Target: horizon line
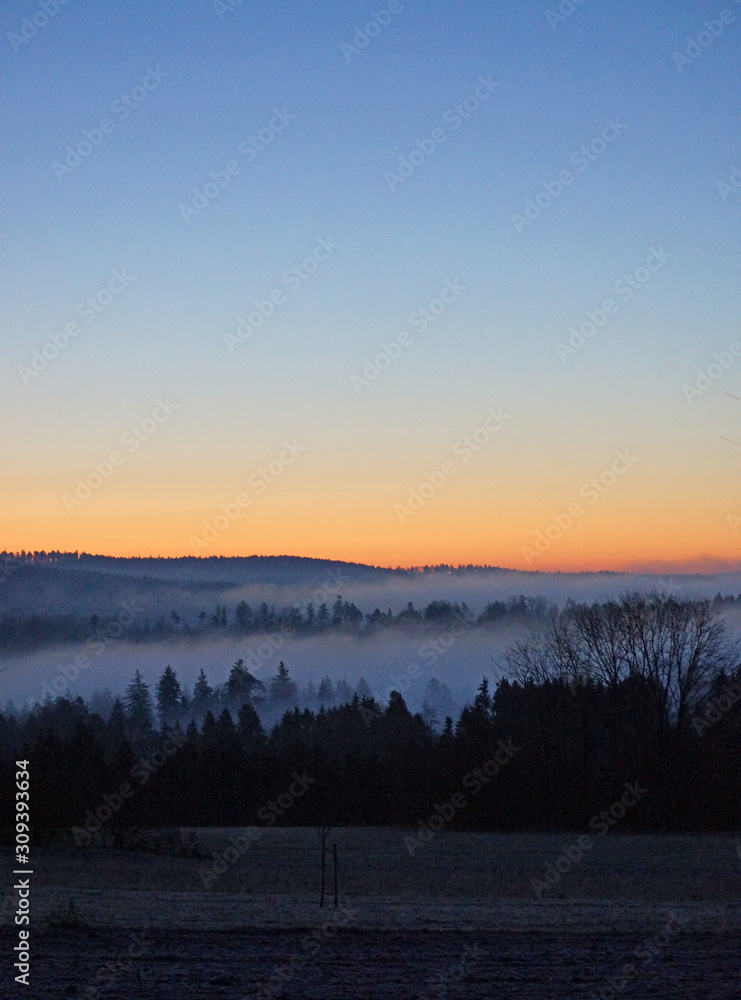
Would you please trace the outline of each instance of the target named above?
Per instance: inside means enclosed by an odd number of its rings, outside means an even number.
[[[18,553],[5,550],[0,552],[0,560],[22,560],[33,563],[35,559],[44,557],[53,562],[63,558],[80,560],[84,558],[124,561],[183,561],[201,563],[223,561],[256,559],[261,560],[289,559],[311,562],[350,565],[379,571],[396,572],[472,571],[527,574],[534,576],[557,575],[617,575],[710,577],[741,572],[741,563],[731,563],[718,557],[707,555],[686,561],[682,564],[672,563],[661,564],[663,568],[657,568],[655,564],[637,564],[621,568],[583,569],[524,569],[487,564],[467,563],[439,563],[390,566],[344,559],[288,554],[226,554],[200,555],[186,554],[169,556],[163,555],[119,555],[75,551],[21,549]],[[699,568],[698,564],[716,564],[716,568]]]

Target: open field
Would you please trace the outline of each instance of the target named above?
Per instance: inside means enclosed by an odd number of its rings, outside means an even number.
[[[406,831],[359,829],[333,830],[327,842],[339,844],[340,907],[318,908],[319,841],[313,829],[266,829],[205,889],[202,876],[212,861],[97,850],[36,849],[34,861],[33,897],[34,996],[84,995],[84,985],[106,980],[99,996],[161,998],[283,996],[297,998],[466,996],[513,998],[593,998],[623,969],[625,998],[669,997],[735,1000],[741,995],[741,856],[734,837],[593,837],[592,847],[539,899],[532,885],[579,835],[441,833],[410,855],[405,844]],[[213,829],[197,831],[207,851],[221,852],[245,831]],[[51,912],[65,912],[72,899],[79,925],[49,928],[43,919]],[[2,863],[10,871],[11,854],[3,850]],[[14,931],[3,926],[0,937],[7,941]]]
[[[739,937],[685,933],[647,959],[635,960],[635,948],[646,950],[654,935],[599,935],[579,936],[434,932],[424,934],[405,932],[342,932],[320,945],[315,956],[306,957],[306,936],[300,931],[252,931],[222,932],[153,931],[134,941],[124,932],[51,932],[37,946],[30,990],[23,991],[16,983],[0,984],[0,997],[86,997],[93,988],[108,1000],[132,1000],[139,997],[172,1000],[267,998],[290,1000],[418,1000],[465,998],[472,1000],[594,1000],[618,995],[626,1000],[738,1000],[741,988],[738,953]],[[609,985],[631,959],[636,970],[627,974],[624,988],[617,993]],[[3,954],[8,955],[7,933],[2,931]],[[127,950],[137,948],[130,959]]]
[[[342,828],[330,831],[327,844],[338,844],[340,896],[344,902],[360,897],[411,902],[418,899],[477,900],[489,905],[503,899],[539,901],[530,880],[543,880],[545,872],[585,831],[555,834],[439,832],[426,845],[414,840],[414,831],[371,828]],[[741,836],[620,836],[614,833],[603,836],[591,834],[591,846],[558,882],[540,895],[541,900],[592,901],[612,900],[657,903],[741,903]],[[274,827],[248,829],[207,828],[195,831],[206,853],[220,854],[242,838],[238,856],[208,884],[209,894],[280,895],[312,903],[318,898],[320,853],[318,836],[312,828]],[[63,889],[76,893],[88,891],[105,896],[108,891],[202,893],[205,883],[198,873],[210,867],[208,860],[100,850],[35,849],[35,891]]]

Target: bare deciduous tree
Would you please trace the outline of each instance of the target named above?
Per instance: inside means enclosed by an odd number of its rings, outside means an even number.
[[[649,684],[654,694],[657,729],[663,733],[670,725],[683,732],[694,713],[698,711],[714,677],[720,669],[732,666],[737,646],[730,640],[725,624],[707,600],[680,599],[657,592],[645,594],[633,592],[611,601],[589,605],[569,604],[562,612],[552,615],[539,635],[515,644],[505,655],[514,678],[522,683],[561,679],[573,685],[592,680],[616,694],[626,680],[637,676]]]

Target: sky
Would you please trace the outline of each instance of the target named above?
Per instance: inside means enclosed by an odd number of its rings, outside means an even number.
[[[741,565],[741,332],[739,298],[741,3],[529,0],[316,4],[196,0],[186,5],[125,0],[105,8],[89,0],[10,0],[0,14],[3,121],[0,203],[0,548],[134,555],[294,554],[394,566],[472,563],[536,570],[713,569]]]

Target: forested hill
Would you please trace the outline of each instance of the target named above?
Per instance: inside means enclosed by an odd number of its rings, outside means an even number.
[[[222,590],[237,586],[272,587],[278,588],[328,586],[334,591],[339,586],[371,584],[418,579],[432,574],[449,576],[516,572],[481,566],[439,566],[392,569],[342,561],[291,556],[179,557],[112,557],[82,553],[40,552],[0,553],[0,611],[48,613],[99,612],[112,604],[119,604],[135,589],[155,601],[159,593],[166,602],[173,603],[165,594],[168,586],[178,590]],[[96,607],[86,598],[98,594]]]
[[[440,565],[394,569],[347,562],[289,556],[130,558],[59,552],[0,552],[0,627],[9,637],[3,648],[28,648],[26,640],[17,643],[11,636],[35,638],[31,644],[88,637],[92,620],[99,624],[131,616],[148,633],[143,621],[162,622],[158,632],[202,632],[216,615],[217,625],[234,624],[238,606],[248,604],[254,610],[265,604],[259,621],[263,627],[278,627],[281,614],[313,604],[317,612],[324,603],[331,610],[340,596],[369,617],[381,609],[388,623],[413,605],[420,609],[441,602],[470,609],[475,616],[483,615],[491,604],[509,603],[516,594],[518,616],[523,601],[562,606],[569,600],[602,600],[634,589],[728,601],[741,589],[741,574],[663,578],[645,574],[529,572],[477,565]]]
[[[278,585],[307,583],[320,580],[334,572],[351,581],[366,581],[397,577],[405,578],[422,573],[459,574],[477,572],[515,572],[496,567],[469,564],[455,566],[444,564],[405,568],[389,568],[338,560],[282,555],[272,556],[256,555],[246,556],[116,557],[83,553],[42,552],[0,553],[0,563],[40,567],[51,567],[83,571],[182,581],[207,580],[222,583],[237,582],[242,584],[267,583]]]

